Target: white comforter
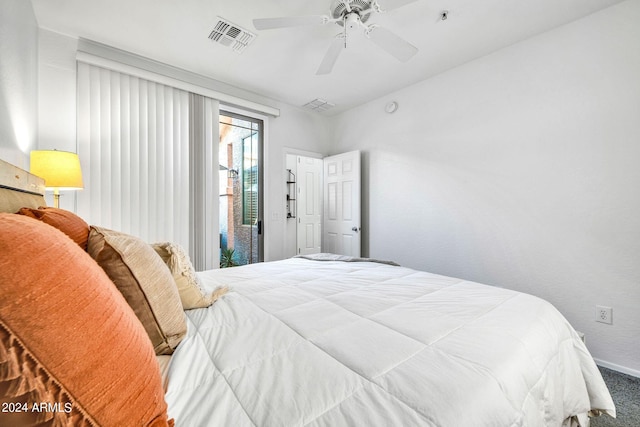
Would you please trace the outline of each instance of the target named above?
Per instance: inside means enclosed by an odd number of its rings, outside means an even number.
[[[318,261],[295,258],[289,260],[197,273],[209,289],[229,284],[230,292],[209,308],[187,311],[188,334],[171,358],[166,396],[170,414],[178,427],[219,426],[535,426],[588,425],[587,412],[600,410],[616,415],[613,403],[600,374],[578,335],[552,305],[536,297],[499,288],[379,263]]]

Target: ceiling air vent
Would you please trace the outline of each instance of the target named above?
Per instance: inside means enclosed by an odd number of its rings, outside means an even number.
[[[322,112],[334,107],[335,107],[335,104],[322,99],[316,99],[312,101],[311,101],[304,105],[302,106],[305,108],[314,111]]]
[[[217,17],[217,22],[214,28],[210,33],[208,38],[216,42],[232,49],[237,52],[242,52],[253,40],[256,36],[252,33],[222,18]]]

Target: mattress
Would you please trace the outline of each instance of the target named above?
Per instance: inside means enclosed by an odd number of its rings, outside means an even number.
[[[177,426],[535,426],[588,425],[588,414],[608,413],[615,416],[614,403],[590,354],[574,329],[552,305],[539,298],[514,291],[377,262],[320,261],[296,258],[197,273],[209,291],[221,285],[228,285],[231,291],[209,308],[186,311],[188,332],[169,362],[166,401]]]

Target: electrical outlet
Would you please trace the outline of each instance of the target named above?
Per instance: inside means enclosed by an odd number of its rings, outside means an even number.
[[[601,306],[597,305],[596,307],[595,320],[598,322],[612,325],[612,309],[611,307]]]

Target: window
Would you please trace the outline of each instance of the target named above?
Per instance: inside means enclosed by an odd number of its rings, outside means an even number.
[[[257,187],[258,183],[257,178],[257,166],[255,166],[244,170],[243,183],[243,225],[255,225],[258,217],[258,194]]]

